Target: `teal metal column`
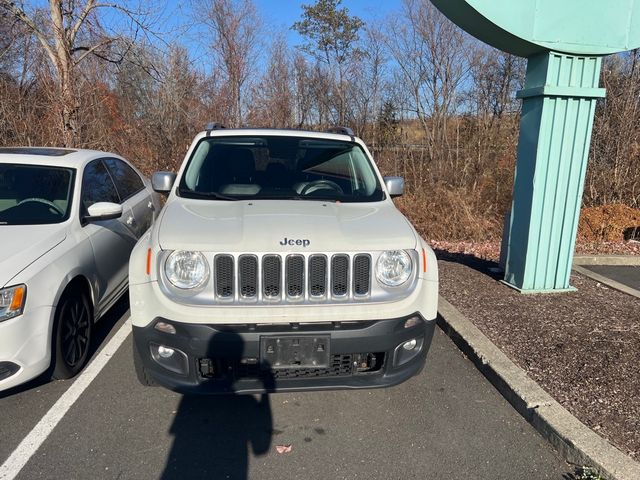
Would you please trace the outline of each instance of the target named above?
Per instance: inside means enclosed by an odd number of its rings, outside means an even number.
[[[605,97],[605,90],[598,87],[602,57],[573,55],[548,51],[529,57],[524,89],[517,94],[523,102],[511,218],[509,228],[504,282],[521,291],[533,293],[571,290],[569,282],[597,97]]]
[[[640,0],[618,0],[611,2],[591,0],[431,0],[442,13],[473,36],[499,49],[529,59],[524,90],[518,93],[523,105],[511,220],[503,239],[507,249],[504,281],[523,292],[570,291],[569,281],[595,108],[596,99],[604,96],[604,89],[597,88],[602,56],[640,48]]]

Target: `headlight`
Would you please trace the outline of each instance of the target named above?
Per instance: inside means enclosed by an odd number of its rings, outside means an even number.
[[[6,288],[0,290],[0,322],[21,315],[23,312],[26,299],[26,285],[19,285]]]
[[[209,266],[207,261],[202,253],[194,251],[175,251],[170,254],[165,263],[165,273],[168,280],[176,287],[182,289],[194,289],[200,287],[209,280]]]
[[[407,252],[398,250],[392,251],[385,251],[378,258],[376,266],[376,277],[379,282],[387,286],[395,287],[401,285],[407,281],[411,276],[413,267],[411,257]]]

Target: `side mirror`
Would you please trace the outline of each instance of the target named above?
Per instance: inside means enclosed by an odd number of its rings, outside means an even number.
[[[88,207],[87,214],[84,218],[85,221],[102,221],[120,218],[123,212],[122,205],[109,202],[98,202]]]
[[[403,177],[393,176],[384,177],[385,186],[391,198],[402,196],[404,192],[404,187],[405,183]]]
[[[162,171],[153,173],[151,181],[153,190],[159,193],[164,194],[168,194],[171,190],[177,176],[175,173],[171,172]]]

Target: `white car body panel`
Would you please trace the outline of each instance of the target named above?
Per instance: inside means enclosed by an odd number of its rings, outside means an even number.
[[[159,246],[165,250],[188,250],[229,252],[238,251],[257,252],[279,251],[284,248],[280,243],[286,238],[294,241],[308,237],[308,232],[313,231],[313,241],[308,245],[287,245],[286,249],[294,251],[330,251],[338,246],[345,251],[400,249],[413,249],[416,245],[416,239],[411,226],[392,204],[385,202],[354,204],[327,202],[313,202],[278,200],[266,201],[202,201],[177,197],[167,205],[162,220],[163,227],[159,232]],[[385,226],[386,236],[379,235],[380,224]],[[185,232],[197,232],[195,236],[185,236]]]
[[[59,245],[66,237],[66,226],[60,224],[34,225],[21,226],[7,225],[2,228],[2,240],[0,252],[0,287],[6,286],[14,277],[31,264],[36,261],[44,254]]]
[[[130,252],[141,234],[126,225],[126,220],[133,217],[132,205],[142,203],[148,213],[139,221],[140,225],[151,225],[154,211],[159,211],[161,207],[159,196],[151,191],[150,182],[138,172],[145,188],[133,197],[123,202],[123,215],[120,219],[103,221],[81,225],[80,212],[82,172],[89,163],[96,159],[113,158],[126,161],[117,155],[100,151],[81,150],[62,156],[4,154],[0,149],[0,163],[28,165],[41,165],[72,168],[76,170],[75,184],[69,218],[62,223],[41,225],[0,225],[0,288],[23,284],[27,285],[26,302],[23,314],[0,322],[0,362],[13,362],[21,368],[18,372],[0,381],[0,391],[22,384],[44,372],[51,363],[53,321],[57,305],[66,288],[73,281],[81,280],[89,287],[95,322],[125,293],[128,282],[128,261]]]

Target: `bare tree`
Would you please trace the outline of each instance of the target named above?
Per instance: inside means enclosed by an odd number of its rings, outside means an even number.
[[[365,34],[359,48],[361,53],[352,62],[350,75],[352,79],[348,86],[348,112],[351,122],[359,136],[366,138],[374,149],[377,145],[377,136],[378,130],[375,126],[375,119],[382,108],[384,91],[386,86],[384,78],[387,71],[387,54],[383,45],[381,32],[379,26],[367,26],[365,30]]]
[[[149,46],[140,44],[135,47],[135,62],[126,62],[119,66],[116,76],[116,94],[119,101],[118,107],[127,129],[120,137],[124,140],[135,138],[131,145],[122,147],[132,152],[134,158],[139,159],[138,166],[148,173],[154,169],[176,170],[191,139],[196,132],[202,129],[210,117],[209,107],[205,103],[217,98],[205,90],[205,86],[216,80],[197,72],[194,67],[185,48],[175,44],[170,45],[167,52],[159,52]]]
[[[120,35],[109,35],[100,23],[99,12],[107,9],[125,17],[134,25],[134,30],[145,28],[146,16],[142,10],[130,8],[123,3],[101,3],[94,0],[79,1],[71,0],[49,0],[49,10],[47,15],[38,16],[38,9],[32,8],[28,9],[23,5],[10,0],[0,0],[0,12],[10,15],[24,26],[36,37],[47,56],[55,72],[60,109],[60,122],[64,146],[75,146],[78,141],[78,127],[77,122],[78,96],[75,90],[77,78],[77,68],[87,57],[94,55],[110,61],[120,61],[123,55],[122,50],[113,57],[114,48],[117,43],[122,42],[127,46],[131,44],[131,37]]]
[[[460,90],[468,73],[469,67],[468,57],[470,46],[468,39],[462,31],[446,18],[427,0],[403,0],[403,15],[391,23],[386,43],[400,70],[402,80],[412,100],[412,112],[420,121],[428,141],[430,158],[441,158],[450,154],[448,130],[449,118],[455,114],[461,100]]]
[[[253,96],[254,107],[252,112],[251,123],[255,125],[262,125],[273,128],[291,127],[294,121],[293,117],[294,109],[294,84],[291,64],[285,38],[277,36],[271,47],[270,58],[266,70],[259,83]]]
[[[216,66],[225,74],[230,103],[231,111],[229,115],[230,126],[238,127],[243,124],[244,109],[243,100],[248,80],[255,69],[260,29],[260,22],[254,5],[251,0],[194,0],[195,10],[203,14],[203,20],[212,35],[212,39],[208,46],[217,54],[217,61]]]
[[[504,115],[518,111],[521,103],[515,98],[515,92],[523,86],[526,61],[522,58],[516,57],[489,47],[480,47],[475,49],[475,55],[470,61],[470,76],[473,85],[468,96],[468,101],[471,110],[482,118],[488,120],[493,123],[501,119]]]
[[[294,123],[299,129],[310,121],[312,107],[313,103],[311,79],[308,62],[301,54],[295,54],[293,61],[294,102]]]
[[[591,150],[591,155],[585,192],[585,201],[590,205],[600,205],[610,203],[623,203],[638,208],[640,204],[640,48],[631,52],[609,57],[603,62],[602,83],[607,90],[607,97],[599,102],[596,112]]]

